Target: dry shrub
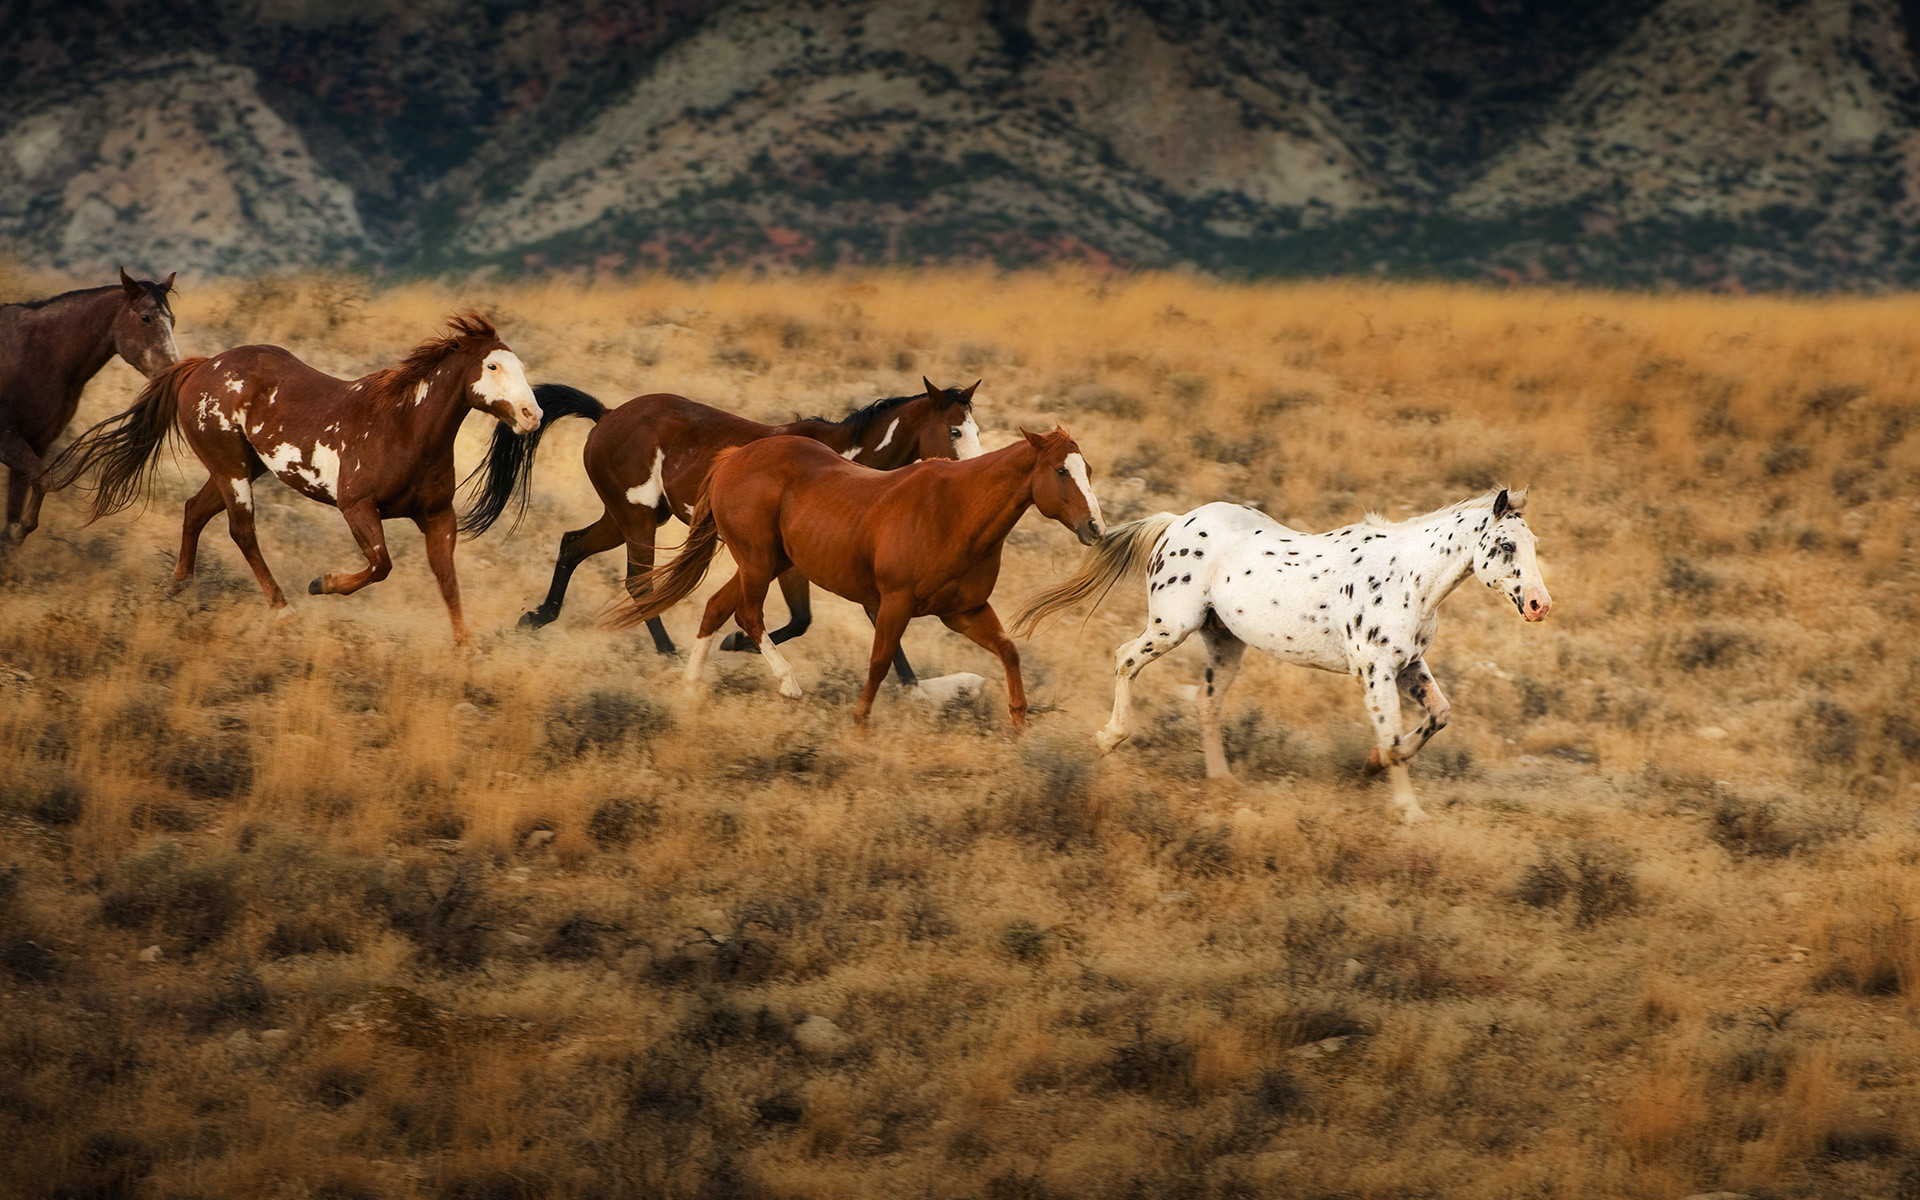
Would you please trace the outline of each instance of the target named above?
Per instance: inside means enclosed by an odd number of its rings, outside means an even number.
[[[1823,911],[1816,919],[1810,942],[1816,954],[1817,981],[1822,987],[1870,996],[1904,995],[1911,1002],[1920,998],[1920,886],[1907,874],[1884,877]]]
[[[201,862],[192,861],[177,842],[164,841],[145,854],[125,857],[114,868],[100,904],[101,918],[119,928],[162,931],[189,954],[224,936],[240,917],[245,903],[240,883],[241,866],[235,859],[224,857]]]
[[[476,862],[462,858],[449,867],[435,869],[418,862],[383,871],[368,887],[367,900],[394,928],[414,942],[424,960],[436,965],[460,968],[477,967],[486,956],[488,934],[492,929],[492,904],[482,881],[482,870]]]
[[[1557,846],[1542,841],[1539,847],[1541,861],[1526,868],[1516,891],[1519,900],[1535,907],[1559,907],[1569,899],[1573,900],[1574,926],[1584,928],[1634,909],[1637,903],[1636,877],[1631,858],[1621,845],[1595,839],[1576,839]]]

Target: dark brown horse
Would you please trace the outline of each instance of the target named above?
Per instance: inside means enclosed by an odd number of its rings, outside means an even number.
[[[471,313],[451,318],[448,334],[420,344],[401,364],[348,382],[319,372],[280,347],[249,344],[206,358],[187,358],[156,375],[131,410],[86,432],[54,466],[63,481],[97,466],[101,470],[89,520],[120,510],[138,499],[149,485],[155,453],[176,426],[210,473],[208,482],[185,506],[182,543],[170,590],[178,592],[193,574],[199,533],[214,514],[225,508],[230,530],[273,608],[288,617],[292,611],[259,552],[254,530],[252,481],[268,470],[304,496],[339,508],[368,562],[364,571],[323,574],[309,584],[310,593],[348,594],[386,577],[391,568],[382,519],[410,517],[420,528],[458,642],[467,639],[452,558],[455,540],[453,445],[460,423],[474,409],[525,431],[536,429],[542,417],[519,360],[486,319]]]
[[[522,628],[539,628],[558,618],[573,571],[587,558],[626,544],[628,591],[654,563],[656,529],[671,516],[690,521],[693,501],[720,451],[765,438],[792,434],[819,441],[844,459],[880,470],[893,470],[919,459],[963,459],[979,455],[978,427],[970,406],[976,387],[942,389],[923,378],[924,394],[879,400],[838,421],[815,416],[774,427],[671,394],[642,395],[611,411],[586,393],[562,385],[542,384],[533,389],[545,415],[540,430],[522,435],[496,429],[488,460],[468,481],[476,496],[460,527],[469,534],[484,531],[514,504],[524,514],[535,452],[546,429],[560,417],[581,416],[596,422],[582,452],[587,474],[605,509],[594,524],[563,534],[547,599],[520,619]],[[811,623],[807,580],[790,572],[778,581],[790,611],[789,623],[771,636],[776,644],[801,635]],[[659,653],[673,653],[675,648],[657,616],[646,623]],[[904,684],[915,682],[903,656],[896,663]],[[722,648],[752,650],[752,644],[730,640]]]
[[[714,633],[730,617],[762,649],[785,697],[801,695],[793,669],[765,633],[762,606],[770,582],[793,567],[814,583],[865,606],[876,627],[868,676],[854,716],[863,722],[910,619],[931,615],[998,656],[1006,669],[1012,724],[1023,727],[1027,710],[1017,651],[989,604],[1006,538],[1029,506],[1075,531],[1084,545],[1094,543],[1103,532],[1100,512],[1084,459],[1067,431],[1057,429],[964,462],[922,462],[887,474],[853,464],[812,439],[772,437],[721,454],[698,497],[686,545],[674,559],[645,575],[638,597],[615,620],[623,628],[651,619],[688,596],[705,574],[722,541],[736,562],[736,573],[707,604],[684,678],[696,687]]]
[[[173,335],[174,317],[167,300],[175,274],[160,282],[134,280],[121,271],[119,284],[64,293],[45,300],[0,306],[0,462],[8,466],[7,539],[18,545],[36,528],[45,490],[46,452],[73,417],[86,384],[116,354],[149,378],[179,358]]]

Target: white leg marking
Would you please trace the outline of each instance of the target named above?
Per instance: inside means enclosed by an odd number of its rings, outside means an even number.
[[[231,484],[236,504],[243,509],[251,509],[252,503],[251,481],[245,477],[232,479]]]
[[[689,655],[682,682],[683,689],[690,695],[697,693],[702,672],[709,653],[714,635],[703,638],[696,638]]]
[[[789,699],[798,699],[802,697],[803,692],[793,668],[770,638],[763,637],[759,647],[766,661],[779,683],[779,691],[782,696]]]

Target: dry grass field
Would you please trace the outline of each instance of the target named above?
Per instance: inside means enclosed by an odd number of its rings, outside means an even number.
[[[1537,627],[1470,581],[1447,604],[1431,661],[1455,715],[1412,771],[1433,822],[1397,827],[1384,785],[1359,776],[1368,738],[1356,685],[1251,657],[1227,709],[1237,784],[1208,786],[1187,701],[1203,656],[1196,641],[1140,678],[1141,735],[1104,760],[1090,744],[1110,699],[1109,649],[1138,630],[1144,599],[1130,590],[1024,646],[1035,726],[1011,741],[992,660],[937,624],[912,627],[905,646],[922,671],[988,675],[985,694],[938,710],[887,686],[864,735],[847,718],[868,647],[858,609],[823,596],[813,632],[788,649],[809,695],[784,702],[758,658],[720,654],[712,697],[689,705],[644,635],[603,629],[619,556],[583,567],[562,620],[534,636],[513,625],[545,592],[557,536],[599,514],[578,462],[584,422],[561,424],[543,448],[528,522],[464,545],[459,561],[475,646],[456,652],[414,529],[393,524],[394,576],[352,598],[305,596],[307,578],[360,562],[339,515],[272,485],[259,488],[261,545],[302,617],[277,626],[218,520],[207,529],[198,583],[171,601],[161,591],[198,465],[165,468],[151,508],[80,529],[78,493],[52,497],[40,533],[0,562],[0,1195],[29,1197],[530,1200],[548,1197],[1444,1197],[1920,1196],[1920,676],[1914,546],[1920,479],[1920,335],[1908,300],[1714,299],[1337,284],[1227,287],[1190,279],[940,273],[763,280],[390,288],[324,277],[193,286],[177,299],[184,353],[274,341],[341,375],[392,362],[457,305],[492,313],[536,380],[573,383],[609,401],[665,389],[771,420],[975,377],[986,446],[1059,419],[1081,440],[1110,520],[1234,498],[1309,529],[1428,510],[1499,481],[1528,485],[1555,614]],[[1071,534],[1030,514],[1010,543],[1000,608],[1078,560]],[[139,378],[115,362],[86,395],[86,421],[124,408]],[[459,449],[464,469],[492,428],[472,417]],[[686,605],[667,624],[684,643],[698,612]],[[11,276],[12,296],[58,282]]]

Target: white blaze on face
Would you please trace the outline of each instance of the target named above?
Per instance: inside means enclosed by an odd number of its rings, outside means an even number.
[[[1067,468],[1071,480],[1079,487],[1085,498],[1095,528],[1104,532],[1105,526],[1101,514],[1099,503],[1092,488],[1084,459],[1079,452],[1068,454],[1063,464]]]
[[[250,509],[252,505],[252,496],[251,481],[246,478],[236,478],[231,481],[231,485],[237,506],[243,509]]]
[[[528,384],[521,361],[509,350],[502,349],[491,352],[482,363],[479,375],[472,385],[473,392],[485,405],[504,401],[510,408],[514,416],[513,424],[516,431],[523,434],[532,432],[539,427],[543,415]]]
[[[979,456],[982,452],[979,436],[979,427],[973,415],[969,413],[960,427],[960,437],[954,442],[957,458],[964,460]]]
[[[643,484],[627,490],[626,497],[631,504],[643,509],[654,509],[664,495],[663,473],[664,463],[664,449],[656,449],[656,455],[650,476]]]

